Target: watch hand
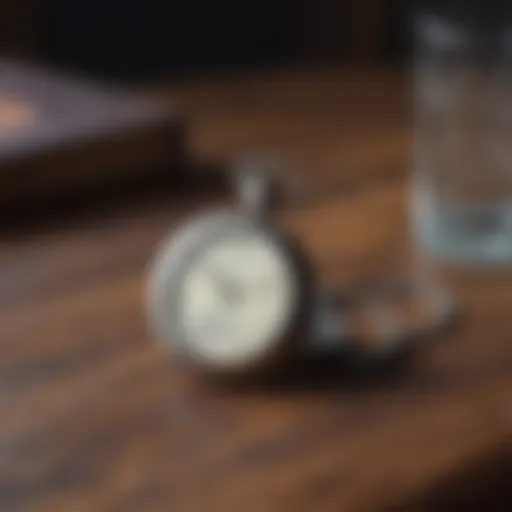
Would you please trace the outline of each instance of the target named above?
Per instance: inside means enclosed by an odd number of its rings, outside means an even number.
[[[220,273],[216,270],[212,270],[211,274],[221,295],[225,301],[229,304],[233,305],[241,301],[244,296],[241,285],[235,282],[224,274]]]

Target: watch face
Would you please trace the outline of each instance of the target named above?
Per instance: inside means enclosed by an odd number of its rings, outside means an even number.
[[[178,251],[173,243],[164,248],[153,277],[156,294],[153,298],[153,308],[156,312],[155,319],[161,323],[160,318],[165,316],[165,332],[160,331],[168,341],[178,341],[193,358],[209,366],[228,369],[248,367],[267,358],[283,344],[297,319],[301,293],[301,286],[298,268],[290,251],[278,238],[260,226],[246,222],[229,222],[225,219],[192,237],[190,231],[187,236],[189,241],[187,250]],[[166,253],[180,254],[175,259],[166,257]]]

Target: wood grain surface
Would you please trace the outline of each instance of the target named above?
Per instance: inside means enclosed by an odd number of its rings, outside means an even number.
[[[512,424],[510,397],[512,392],[510,330],[511,282],[497,276],[453,282],[468,315],[460,329],[421,347],[402,372],[377,380],[345,375],[341,368],[307,366],[271,385],[238,390],[214,386],[156,345],[146,331],[144,312],[145,267],[157,241],[187,213],[217,199],[208,197],[154,197],[98,213],[3,234],[0,240],[0,344],[0,510],[66,512],[113,511],[245,511],[506,510]],[[386,180],[366,179],[357,188],[282,215],[283,222],[302,236],[325,279],[354,279],[407,250],[406,181],[397,172]],[[251,85],[213,84],[171,89],[173,99],[180,97],[190,113],[193,145],[198,159],[231,155],[244,147],[234,140],[236,134],[251,132],[260,145],[273,140],[273,128],[287,116],[268,105],[268,111],[257,107],[267,102],[261,95],[310,96],[310,114],[301,100],[295,108],[294,129],[306,133],[322,126],[314,102],[323,105],[326,97],[312,93],[316,87],[326,87],[337,98],[332,111],[355,111],[354,101],[364,104],[379,96],[378,82],[361,78],[361,86],[345,94],[339,93],[340,76],[323,81],[315,74],[298,79],[273,79],[247,99]],[[397,114],[389,105],[391,118],[376,120],[367,111],[355,133],[340,121],[340,132],[322,128],[308,146],[328,177],[345,178],[343,151],[338,158],[323,148],[354,145],[347,180],[367,172],[375,178],[407,160],[408,126],[392,116]],[[298,162],[309,150],[297,141],[295,158]],[[404,108],[402,100],[391,92],[388,98]],[[234,111],[229,96],[240,102]],[[383,138],[388,144],[377,138],[379,122]],[[291,134],[288,155],[294,154]],[[365,122],[376,130],[363,130]]]

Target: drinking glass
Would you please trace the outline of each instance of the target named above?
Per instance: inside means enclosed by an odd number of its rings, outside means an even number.
[[[461,2],[458,8],[422,11],[416,16],[415,95],[416,139],[411,208],[415,240],[425,252],[446,260],[480,264],[512,264],[512,25],[507,7],[481,2]]]

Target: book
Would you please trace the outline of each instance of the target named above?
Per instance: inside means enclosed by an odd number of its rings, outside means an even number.
[[[151,179],[152,173],[179,173],[184,160],[183,121],[176,109],[166,102],[140,94],[119,89],[87,79],[49,69],[45,66],[0,59],[0,207],[16,204],[31,204],[49,199],[53,200],[114,184],[120,186],[135,179]]]

